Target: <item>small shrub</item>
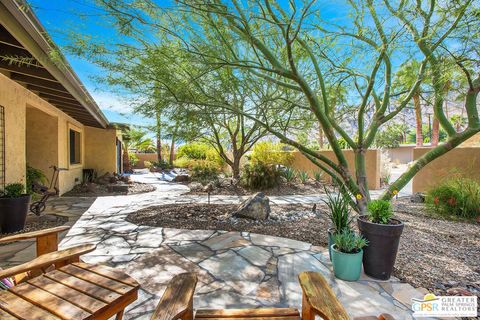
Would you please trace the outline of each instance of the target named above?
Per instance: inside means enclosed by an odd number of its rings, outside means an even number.
[[[144,167],[150,170],[153,166],[152,162],[148,161],[144,161]]]
[[[271,188],[277,186],[279,182],[280,175],[280,171],[273,165],[269,165],[259,162],[245,165],[244,168],[241,179],[243,184],[248,188],[253,189],[257,189],[261,190]]]
[[[207,158],[207,153],[210,147],[206,144],[197,142],[193,142],[193,143],[184,144],[178,148],[177,155],[178,158],[183,158],[201,160],[206,160]]]
[[[25,186],[21,183],[12,183],[6,185],[3,191],[3,197],[8,198],[17,198],[25,194]]]
[[[323,172],[317,171],[318,172],[314,172],[314,177],[315,181],[320,182],[322,181],[323,176]]]
[[[194,165],[195,161],[196,160],[189,159],[185,157],[180,157],[182,158],[178,158],[173,162],[174,166],[174,167],[181,168],[187,168],[189,169]]]
[[[131,166],[133,166],[137,165],[137,164],[139,160],[136,154],[134,153],[130,153],[128,154],[129,158],[129,162]]]
[[[457,216],[457,217],[470,219],[480,216],[480,183],[472,179],[459,177],[446,180],[429,190],[426,195],[426,206],[433,212],[442,215]]]
[[[98,175],[97,171],[93,169],[83,169],[82,174],[82,179],[83,183],[91,183],[95,181],[97,179]],[[27,189],[28,191],[28,187],[27,185]]]
[[[347,253],[358,253],[363,248],[368,245],[368,241],[363,236],[359,235],[348,229],[344,229],[341,233],[338,233],[333,236],[333,240],[335,245],[335,249],[342,252]]]
[[[260,162],[269,165],[278,165],[289,166],[293,160],[293,155],[289,151],[285,151],[286,145],[279,143],[274,143],[270,141],[262,141],[256,143],[253,148],[250,160],[252,163],[256,163]]]
[[[39,170],[28,165],[26,167],[26,192],[29,194],[33,194],[32,185],[35,183],[45,184],[49,181],[43,171]]]
[[[325,193],[327,197],[324,201],[322,198],[322,202],[325,203],[329,210],[327,214],[331,222],[334,229],[335,229],[335,233],[339,233],[346,229],[350,231],[350,225],[353,218],[350,217],[351,210],[350,203],[350,198],[339,190],[338,192],[331,192],[324,186]]]
[[[308,173],[305,171],[300,171],[302,170],[298,171],[297,175],[302,184],[304,184],[308,181],[309,177]]]
[[[220,169],[216,163],[209,161],[204,160],[202,161],[196,161],[192,167],[191,172],[191,176],[193,181],[197,181],[203,184],[206,184],[210,182],[215,182],[218,180],[218,176],[220,172]]]
[[[286,179],[287,182],[293,182],[296,178],[296,173],[294,169],[286,167],[288,168],[284,168],[282,172],[282,176]]]
[[[374,223],[384,224],[388,224],[390,219],[393,215],[393,211],[391,203],[389,201],[381,200],[373,200],[369,202],[367,207],[368,211],[369,219]]]
[[[152,162],[152,164],[153,166],[162,170],[166,170],[170,168],[170,164],[166,161],[163,159],[162,159],[159,161]]]

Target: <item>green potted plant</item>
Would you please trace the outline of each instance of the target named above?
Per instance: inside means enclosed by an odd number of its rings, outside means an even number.
[[[328,242],[329,256],[331,261],[331,247],[333,244],[333,236],[336,234],[341,232],[346,229],[350,229],[350,224],[352,220],[350,216],[350,206],[349,201],[351,200],[340,191],[342,190],[338,190],[338,192],[331,192],[324,186],[325,193],[327,196],[327,198],[321,201],[325,203],[329,210],[327,213],[327,215],[331,222],[331,227],[327,230],[328,234]]]
[[[31,195],[25,193],[25,186],[21,183],[14,183],[6,185],[0,197],[1,227],[1,233],[10,233],[22,230],[25,226],[26,217],[28,212]]]
[[[364,270],[366,274],[374,278],[384,280],[388,280],[391,276],[397,255],[400,237],[402,233],[404,225],[401,221],[393,218],[393,210],[390,202],[383,200],[373,200],[367,205],[368,214],[359,216],[357,220],[359,231],[369,242],[369,246],[365,250],[363,260]]]
[[[344,229],[341,233],[336,233],[333,237],[333,244],[331,247],[332,261],[334,273],[337,278],[348,281],[356,281],[359,279],[361,271],[363,254],[363,248],[367,246],[368,242],[363,236],[359,235],[348,229]]]

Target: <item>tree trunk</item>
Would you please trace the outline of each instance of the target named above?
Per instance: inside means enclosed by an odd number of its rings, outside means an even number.
[[[235,180],[239,180],[240,178],[240,166],[241,156],[238,156],[234,151],[233,156],[233,161],[231,165],[232,173],[232,175]]]
[[[437,146],[439,142],[439,130],[440,128],[439,121],[435,116],[433,119],[432,131],[432,135],[431,146]]]
[[[124,172],[130,173],[132,170],[129,159],[129,155],[128,150],[129,149],[123,148],[123,162]]]
[[[322,129],[320,125],[318,135],[319,143],[319,147],[321,151],[324,147],[324,134]]]
[[[173,166],[173,162],[175,158],[175,137],[173,134],[172,136],[170,148],[169,162],[170,166]]]
[[[162,153],[161,134],[161,115],[159,111],[157,111],[156,114],[156,139],[157,157],[157,161],[160,162],[162,161]]]
[[[368,187],[368,183],[367,179],[365,157],[366,151],[363,148],[354,150],[355,156],[355,172],[357,183],[361,193],[360,195],[355,195],[357,202],[358,209],[360,214],[366,214],[366,205],[370,200],[370,195]]]
[[[423,146],[422,122],[421,106],[420,101],[420,96],[416,93],[413,97],[415,111],[416,119],[416,146],[418,147]]]

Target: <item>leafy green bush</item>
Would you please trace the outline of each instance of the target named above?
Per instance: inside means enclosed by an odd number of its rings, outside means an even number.
[[[443,215],[457,216],[457,217],[470,219],[480,216],[480,183],[472,179],[468,178],[455,177],[446,180],[429,190],[426,195],[426,202],[427,208],[436,213]]]
[[[128,155],[129,159],[129,162],[131,166],[135,166],[138,162],[139,161],[138,157],[135,153],[131,153],[131,151]]]
[[[144,167],[148,169],[151,169],[153,167],[153,163],[149,161],[144,161]]]
[[[323,176],[323,172],[317,171],[318,172],[314,172],[314,177],[315,181],[320,182],[322,181]]]
[[[304,184],[308,181],[309,177],[308,173],[305,171],[299,170],[297,174],[298,177],[302,184]]]
[[[291,182],[295,180],[296,176],[296,173],[294,169],[287,167],[288,168],[284,168],[281,173],[283,177],[288,181],[286,182]]]
[[[202,143],[195,142],[191,143],[185,144],[179,147],[177,153],[177,158],[183,158],[201,160],[206,160],[207,158],[207,153],[210,147],[206,144]]]
[[[183,157],[182,157],[175,159],[173,163],[174,167],[179,168],[191,168],[194,164],[197,161]]]
[[[204,160],[197,160],[193,165],[191,170],[191,174],[192,180],[197,181],[203,184],[206,184],[210,182],[214,182],[218,181],[218,177],[220,170],[219,166],[215,162]]]
[[[346,229],[350,231],[350,225],[353,218],[350,217],[351,210],[350,203],[350,199],[343,193],[339,191],[337,193],[335,190],[331,192],[324,186],[325,193],[327,197],[326,200],[322,199],[322,202],[325,203],[329,210],[327,213],[327,215],[331,221],[334,229],[335,229],[335,233],[339,233]]]
[[[8,198],[17,198],[25,194],[25,186],[21,183],[12,183],[6,185],[3,191],[3,197]]]
[[[261,190],[271,188],[277,186],[279,182],[280,175],[280,171],[273,165],[268,165],[261,162],[256,162],[245,165],[241,178],[243,185],[251,189],[257,189]]]
[[[368,245],[368,241],[363,236],[359,235],[348,229],[344,229],[341,233],[334,234],[333,239],[336,250],[346,253],[358,253],[363,248]]]
[[[34,183],[45,184],[49,181],[48,180],[45,174],[40,170],[32,167],[27,164],[26,169],[26,192],[29,194],[33,194],[32,186]]]
[[[153,166],[162,170],[166,170],[170,168],[170,165],[166,160],[162,159],[160,161],[156,161],[152,162],[152,164]]]
[[[390,202],[385,200],[373,200],[368,203],[367,207],[369,218],[373,223],[388,224],[390,219],[393,215],[393,211],[392,206]]]
[[[270,141],[262,141],[256,143],[253,148],[250,160],[253,163],[262,163],[268,165],[282,165],[287,167],[291,164],[293,160],[293,156],[291,152],[285,151],[286,145],[279,143],[274,143]]]

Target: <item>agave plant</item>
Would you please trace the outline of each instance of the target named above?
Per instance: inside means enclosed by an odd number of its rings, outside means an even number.
[[[300,180],[302,184],[304,184],[308,181],[309,177],[308,173],[305,171],[299,171],[297,175]]]
[[[317,171],[318,172],[314,172],[314,177],[315,181],[319,182],[321,181],[323,176],[323,172]]]
[[[291,182],[295,180],[296,176],[296,175],[295,171],[291,168],[288,168],[288,167],[283,170],[283,175],[287,182]]]

